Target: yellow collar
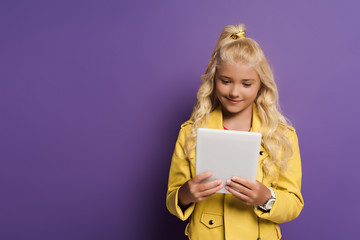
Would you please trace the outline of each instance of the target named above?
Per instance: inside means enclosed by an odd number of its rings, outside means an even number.
[[[218,107],[213,110],[210,114],[209,120],[207,125],[206,128],[219,129],[223,129],[223,118],[221,105],[218,106]],[[251,132],[259,132],[261,125],[261,121],[259,117],[257,108],[255,103],[253,103],[252,123]]]

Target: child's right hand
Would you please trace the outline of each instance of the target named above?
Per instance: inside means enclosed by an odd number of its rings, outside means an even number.
[[[186,207],[190,204],[194,202],[198,202],[204,200],[208,198],[224,187],[220,178],[209,182],[201,183],[203,180],[207,179],[212,176],[212,172],[207,172],[198,175],[193,178],[189,180],[180,187],[179,192],[179,202],[182,207]]]

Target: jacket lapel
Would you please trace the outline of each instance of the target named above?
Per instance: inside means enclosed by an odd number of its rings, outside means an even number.
[[[206,128],[219,129],[223,129],[223,119],[221,106],[219,106],[213,110],[210,114],[210,116],[208,122],[206,126]]]

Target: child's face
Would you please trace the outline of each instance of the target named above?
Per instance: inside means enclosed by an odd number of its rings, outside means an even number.
[[[256,71],[251,67],[238,61],[236,64],[226,63],[219,67],[217,69],[215,77],[215,93],[225,111],[230,114],[235,114],[243,112],[246,109],[250,108],[255,99],[260,88],[261,84],[259,77]]]

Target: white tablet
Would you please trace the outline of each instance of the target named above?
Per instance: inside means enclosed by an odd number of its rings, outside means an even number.
[[[261,133],[226,130],[202,128],[197,129],[196,158],[196,175],[209,171],[213,172],[213,176],[206,181],[221,178],[225,187],[226,184],[226,180],[236,176],[256,182],[256,178],[259,155],[261,140]],[[217,193],[229,193],[224,187]]]

